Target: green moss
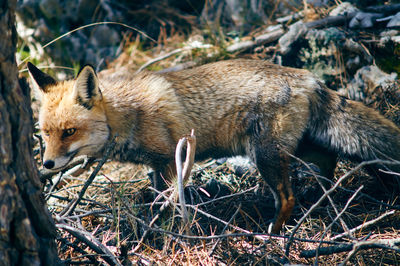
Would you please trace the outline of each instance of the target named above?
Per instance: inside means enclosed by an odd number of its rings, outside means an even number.
[[[383,51],[379,51],[375,56],[375,58],[377,66],[385,72],[388,73],[396,72],[399,76],[400,74],[400,44],[395,44],[393,43]]]

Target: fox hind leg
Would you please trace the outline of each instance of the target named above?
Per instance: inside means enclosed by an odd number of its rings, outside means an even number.
[[[275,207],[276,209],[274,222],[270,232],[275,234],[279,233],[284,222],[289,219],[295,203],[295,199],[289,178],[289,164],[290,158],[284,149],[275,141],[270,138],[266,138],[256,137],[252,142],[250,148],[250,155],[256,164],[259,171],[263,178],[269,186],[275,198]]]

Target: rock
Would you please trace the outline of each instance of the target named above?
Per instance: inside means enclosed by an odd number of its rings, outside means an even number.
[[[383,47],[385,46],[387,42],[392,41],[396,43],[400,43],[400,32],[397,30],[387,30],[380,33],[380,35],[381,37],[379,43],[380,46]]]
[[[374,24],[376,20],[376,19],[384,17],[383,16],[383,14],[377,13],[371,13],[359,12],[352,18],[349,24],[349,27],[352,28],[371,28]]]
[[[351,4],[352,3],[346,2],[342,2],[342,3],[332,10],[329,14],[331,16],[336,16],[343,15],[359,11],[360,10]]]
[[[347,91],[349,98],[356,100],[363,100],[366,95],[370,95],[377,87],[387,88],[392,86],[396,82],[397,78],[397,74],[395,73],[388,74],[379,69],[376,65],[369,65],[371,66],[366,66],[359,69],[356,73],[353,80],[348,86]]]
[[[288,32],[282,36],[279,40],[279,42],[280,50],[282,54],[286,54],[290,51],[291,47],[291,46],[295,41],[304,36],[307,32],[307,28],[303,22],[304,21],[298,21],[290,26]]]
[[[400,12],[399,12],[393,16],[390,20],[387,25],[387,27],[396,27],[400,26]]]
[[[344,32],[334,27],[331,28],[318,30],[314,29],[308,31],[304,39],[308,42],[308,46],[306,45],[300,50],[299,59],[304,63],[304,67],[323,79],[329,79],[341,74],[345,70],[341,68],[338,68],[337,64],[336,55],[340,46],[345,43],[346,37]]]

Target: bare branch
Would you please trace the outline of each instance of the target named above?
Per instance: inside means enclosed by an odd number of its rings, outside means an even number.
[[[397,164],[397,162],[396,162],[385,160],[375,159],[377,160],[366,161],[362,162],[359,164],[354,168],[345,174],[341,176],[338,180],[327,192],[323,194],[317,202],[313,205],[311,207],[303,216],[299,221],[292,231],[291,236],[288,241],[286,245],[286,249],[285,254],[288,258],[290,251],[290,247],[292,243],[292,238],[305,220],[311,213],[313,211],[321,204],[323,200],[333,192],[334,192],[339,185],[357,171],[366,165],[377,164],[381,163],[382,164]]]
[[[84,243],[89,246],[92,250],[98,253],[105,261],[111,265],[121,265],[118,261],[117,259],[111,252],[108,248],[101,243],[87,231],[81,230],[64,223],[57,223],[56,226],[57,228],[62,229],[68,232],[80,241]]]
[[[116,144],[115,140],[117,136],[114,136],[111,141],[107,144],[105,153],[102,159],[98,164],[85,183],[77,198],[73,201],[72,200],[72,205],[65,211],[61,211],[65,214],[62,216],[67,216],[72,213],[78,204],[79,202],[83,197],[86,191],[89,186],[93,181],[100,170],[101,168],[107,160],[111,152],[114,148]]]
[[[350,234],[348,233],[353,233],[357,231],[358,230],[364,229],[375,224],[381,220],[389,216],[394,216],[394,214],[399,215],[400,213],[400,212],[395,213],[397,212],[395,210],[391,210],[391,211],[386,212],[380,216],[374,219],[364,223],[356,227],[351,229],[347,232],[337,235],[331,238],[333,240],[338,240]]]
[[[351,196],[342,210],[337,216],[331,223],[324,231],[321,237],[321,241],[323,240],[326,234],[330,229],[336,222],[344,213],[345,212],[352,201],[356,196],[363,188],[363,185],[361,185],[352,196]],[[322,243],[323,242],[321,242],[316,250],[316,259],[314,264],[318,264],[318,256],[319,248],[321,247]]]

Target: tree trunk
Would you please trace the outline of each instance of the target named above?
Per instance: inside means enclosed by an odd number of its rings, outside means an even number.
[[[54,265],[59,263],[55,242],[56,232],[54,224],[41,193],[41,184],[39,180],[38,171],[32,155],[32,113],[30,105],[30,94],[28,86],[20,86],[17,78],[18,74],[15,57],[17,38],[15,27],[15,16],[16,0],[0,0],[0,265]]]

